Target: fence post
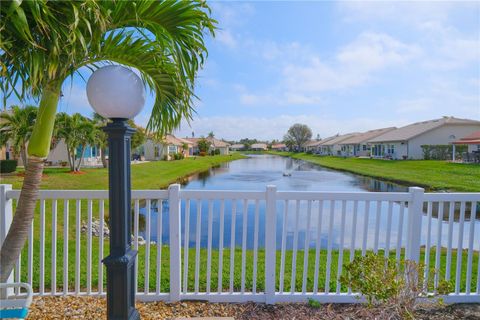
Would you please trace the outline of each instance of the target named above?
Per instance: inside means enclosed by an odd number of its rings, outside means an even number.
[[[7,235],[12,222],[13,216],[13,203],[12,199],[7,199],[7,192],[12,190],[12,185],[8,184],[0,184],[0,249]],[[5,294],[8,296],[13,294],[13,288],[8,288],[6,292],[1,289],[0,296],[2,298],[4,298]],[[14,283],[13,271],[8,278],[7,283]]]
[[[169,186],[169,227],[170,249],[170,301],[175,302],[180,300],[181,280],[180,269],[181,271],[181,228],[180,191],[180,184],[173,184]]]
[[[411,199],[408,206],[408,216],[407,235],[406,258],[408,260],[412,260],[418,263],[420,256],[420,245],[421,237],[422,221],[423,201],[424,189],[417,187],[410,187],[409,192],[411,195]]]
[[[270,185],[266,189],[266,207],[265,230],[265,286],[266,304],[272,304],[275,302],[276,280],[276,194],[277,190],[276,186]]]

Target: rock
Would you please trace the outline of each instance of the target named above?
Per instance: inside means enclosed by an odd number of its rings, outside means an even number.
[[[100,220],[93,219],[92,222],[91,228],[91,232],[92,236],[97,237],[101,236],[100,235]],[[109,230],[108,225],[105,221],[103,227],[103,235],[108,238],[110,233]],[[88,223],[86,222],[82,222],[81,228],[81,232],[83,233],[87,233],[88,231]]]

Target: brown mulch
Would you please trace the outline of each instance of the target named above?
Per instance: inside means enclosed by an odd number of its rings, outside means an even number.
[[[136,306],[144,320],[157,319],[174,319],[178,317],[233,317],[237,319],[335,319],[343,320],[352,319],[376,319],[380,320],[401,319],[382,309],[368,309],[359,304],[325,304],[318,308],[313,308],[305,303],[294,303],[269,305],[257,303],[224,303],[190,302],[183,301],[176,303],[155,302],[145,303],[138,302]],[[30,308],[28,319],[106,319],[106,302],[104,298],[90,297],[60,296],[58,297],[49,297],[35,298]],[[416,319],[448,320],[453,319],[465,319],[469,320],[480,319],[480,304],[457,304],[441,307],[435,306],[425,307],[417,311]]]

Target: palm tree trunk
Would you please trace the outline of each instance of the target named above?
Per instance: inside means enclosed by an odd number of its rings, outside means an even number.
[[[21,147],[20,154],[24,168],[26,169],[28,162],[27,158],[26,149],[25,145],[24,145]]]
[[[101,159],[103,167],[103,168],[107,168],[106,152],[106,148],[101,148]]]
[[[81,154],[76,168],[75,171],[80,171],[81,164],[84,157],[85,149],[86,149],[84,144],[83,146],[82,144]]]
[[[44,163],[43,158],[30,157],[26,166],[25,177],[17,206],[15,215],[6,238],[2,246],[0,254],[0,282],[6,282],[15,264],[28,236],[39,190]]]
[[[53,81],[44,88],[37,117],[29,143],[27,153],[29,155],[23,184],[15,214],[10,228],[0,251],[0,282],[6,282],[13,269],[16,262],[27,239],[34,214],[35,207],[38,196],[44,164],[44,160],[48,155],[55,121],[55,117],[62,81]]]

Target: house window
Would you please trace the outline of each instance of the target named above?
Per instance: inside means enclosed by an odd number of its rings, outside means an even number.
[[[173,145],[169,145],[168,148],[168,152],[169,154],[173,154],[177,152],[177,147]]]
[[[155,146],[154,149],[154,157],[159,157],[159,150],[158,146]]]
[[[362,145],[362,150],[365,151],[367,150],[367,145]]]
[[[395,152],[395,145],[388,145],[387,148],[387,154],[394,154]]]

